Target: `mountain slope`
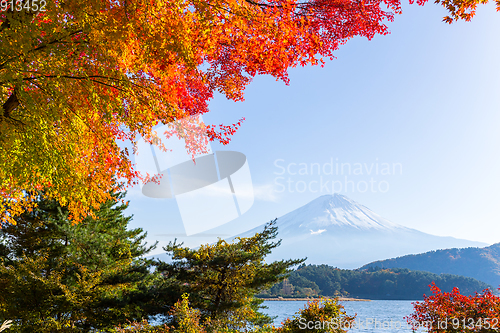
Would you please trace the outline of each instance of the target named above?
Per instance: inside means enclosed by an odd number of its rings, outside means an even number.
[[[474,278],[490,284],[496,288],[500,285],[500,242],[484,248],[455,248],[428,252],[420,254],[404,256],[392,259],[377,261],[365,265],[360,269],[365,269],[373,267],[388,268],[406,268],[414,270],[419,270],[439,274],[443,273],[460,275]]]
[[[428,234],[393,223],[381,217],[366,207],[340,194],[322,196],[278,219],[277,224],[279,233],[278,237],[283,239],[281,246],[273,251],[269,258],[271,260],[308,257],[307,263],[314,264],[326,264],[342,268],[356,268],[368,262],[410,254],[419,253],[431,250],[458,247],[481,246],[488,245],[483,243],[447,237],[436,236]],[[238,237],[248,237],[262,230],[263,225],[238,235]]]

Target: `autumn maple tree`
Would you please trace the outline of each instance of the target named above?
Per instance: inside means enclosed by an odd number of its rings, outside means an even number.
[[[53,198],[70,209],[73,219],[78,220],[107,199],[114,183],[113,176],[132,183],[146,177],[137,173],[130,159],[132,153],[118,144],[117,139],[134,143],[141,136],[151,143],[162,144],[155,139],[154,126],[208,112],[207,102],[218,92],[233,100],[243,100],[243,90],[256,74],[268,74],[288,83],[287,68],[298,66],[322,64],[322,57],[332,57],[334,50],[354,36],[372,37],[376,34],[387,34],[387,28],[382,21],[393,19],[393,14],[400,11],[399,0],[314,0],[301,2],[294,0],[256,1],[226,0],[123,0],[47,1],[44,10],[29,10],[30,1],[22,0],[27,5],[20,10],[13,8],[0,12],[0,172],[0,183],[2,219],[10,220],[32,202],[31,191],[43,188],[48,198]],[[209,139],[225,142],[238,124],[226,126],[206,126],[194,120],[171,130],[177,135],[187,138],[192,152],[203,151],[202,133],[208,133]]]
[[[119,139],[134,144],[139,137],[166,149],[154,130],[155,126],[181,120],[168,134],[187,138],[187,148],[194,154],[204,151],[207,138],[225,143],[240,123],[212,126],[197,122],[196,116],[208,112],[207,102],[218,92],[235,101],[243,101],[243,91],[255,75],[267,74],[288,83],[287,70],[292,67],[323,64],[322,57],[331,58],[338,47],[354,36],[371,38],[376,34],[388,34],[384,23],[400,12],[400,0],[79,0],[38,1],[35,9],[32,0],[3,1],[6,10],[0,11],[0,208],[3,220],[11,220],[33,202],[32,192],[43,189],[47,196],[68,207],[74,220],[78,220],[107,200],[117,178],[131,183],[147,180],[148,175],[139,174],[130,160],[132,153],[119,144]]]
[[[414,313],[407,318],[408,322],[416,332],[419,328],[424,328],[431,333],[458,332],[497,332],[500,328],[500,297],[495,295],[488,289],[484,290],[483,292],[468,296],[461,294],[458,288],[454,288],[452,292],[443,292],[432,282],[431,287],[432,295],[424,297],[423,302],[414,302]]]

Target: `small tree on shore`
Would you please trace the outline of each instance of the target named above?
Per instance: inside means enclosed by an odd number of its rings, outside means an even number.
[[[298,311],[292,318],[288,318],[283,322],[281,327],[273,329],[273,332],[280,333],[344,333],[355,326],[354,325],[355,316],[351,316],[347,315],[342,305],[335,299],[324,299],[308,302],[306,307]]]

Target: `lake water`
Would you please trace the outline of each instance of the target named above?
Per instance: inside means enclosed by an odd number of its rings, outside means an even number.
[[[380,332],[397,333],[402,332],[409,333],[413,332],[403,317],[410,315],[413,311],[412,301],[377,300],[371,301],[347,301],[341,302],[345,309],[348,315],[352,315],[357,314],[355,327],[350,329],[349,332]],[[278,316],[275,320],[274,324],[279,327],[282,321],[286,318],[294,315],[299,309],[304,308],[307,302],[301,301],[266,301],[262,304],[269,308],[262,311],[272,316]]]

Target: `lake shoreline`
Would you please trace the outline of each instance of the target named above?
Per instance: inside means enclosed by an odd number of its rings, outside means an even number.
[[[312,298],[289,298],[278,297],[274,298],[258,298],[265,301],[312,301],[324,299],[336,299],[339,301],[359,301],[368,302],[372,300],[367,299],[352,298],[346,297],[326,297],[318,298],[320,297]]]

